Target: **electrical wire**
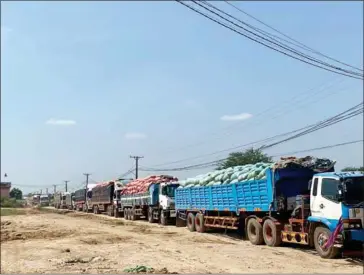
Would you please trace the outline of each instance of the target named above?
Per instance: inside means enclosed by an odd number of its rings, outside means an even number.
[[[336,86],[344,81],[344,77],[336,77],[328,82],[323,83],[317,88],[312,88],[307,91],[306,90],[296,95],[289,99],[284,101],[280,104],[276,104],[270,107],[255,115],[252,120],[246,121],[240,121],[233,123],[217,132],[203,134],[208,137],[217,136],[212,138],[215,140],[228,136],[233,133],[225,130],[233,129],[236,130],[239,125],[247,126],[251,125],[249,129],[250,131],[252,127],[257,127],[267,122],[275,119],[289,113],[291,114],[293,112],[284,107],[287,105],[291,108],[296,104],[305,101],[306,98],[311,100],[302,105],[294,108],[294,111],[301,109],[307,105],[310,104],[316,103],[326,98],[344,90],[335,91],[316,100],[315,101],[315,96],[326,91],[331,87],[335,85]],[[177,148],[172,148],[172,147],[167,150],[163,150],[164,153],[170,152],[178,150],[183,150],[192,148],[206,143],[206,138],[198,142],[193,143]],[[278,108],[278,115],[276,111],[274,115],[269,117],[269,118],[257,123],[253,121],[256,118],[258,118],[265,114],[269,113]],[[304,96],[301,100],[299,97],[303,95]],[[253,125],[250,124],[254,123]]]
[[[275,28],[259,19],[248,13],[242,9],[231,3],[226,0],[223,0],[224,2],[240,12],[253,19],[274,31],[278,33],[296,43],[293,43],[280,37],[264,31],[258,28],[255,29],[258,30],[266,34],[266,35],[275,37],[287,43],[291,43],[295,45],[296,46],[326,58],[341,64],[352,68],[360,71],[364,71],[361,69],[356,67],[338,60],[322,53],[310,47],[287,35]]]
[[[321,150],[333,148],[357,143],[362,142],[364,141],[364,140],[353,140],[355,141],[351,141],[342,143],[334,144],[326,146],[318,147],[307,149],[295,151],[283,153],[272,156],[273,157],[278,157],[295,154],[303,153]],[[143,171],[163,172],[170,171],[178,171],[195,170],[199,169],[208,168],[212,166],[215,166],[225,160],[227,159],[225,158],[209,162],[202,165],[196,166],[189,166],[185,168],[173,168],[167,169],[169,168],[163,169],[143,169]]]
[[[327,68],[321,66],[300,58],[288,53],[273,47],[250,36],[245,34],[240,31],[235,29],[232,27],[221,22],[186,4],[179,0],[174,0],[181,4],[196,12],[220,25],[233,31],[234,32],[239,34],[251,40],[260,44],[273,50],[281,53],[292,58],[321,69],[352,78],[362,80],[364,76],[355,72],[350,72],[344,69],[330,65],[327,66],[339,70],[337,71]],[[251,33],[256,36],[273,44],[275,44],[281,48],[288,50],[288,48],[254,33],[242,27],[210,10],[213,13],[231,23],[238,26],[246,31]],[[195,1],[191,1],[196,4],[202,6]],[[344,73],[338,71],[348,72],[349,74]],[[309,58],[305,59],[310,59],[314,60],[315,59]],[[205,7],[203,8],[209,10],[209,9]],[[302,55],[301,53],[297,55]]]
[[[193,2],[207,10],[219,16],[218,14],[205,7],[201,4],[201,2],[223,14],[228,16],[250,28],[264,35],[268,36],[271,40],[267,40],[267,39],[259,35],[257,35],[252,32],[230,21],[223,17],[221,18],[223,18],[229,22],[249,32],[262,39],[270,42],[278,46],[282,47],[291,52],[293,52],[298,55],[304,57],[308,59],[330,67],[339,70],[346,72],[355,74],[361,76],[361,74],[357,72],[353,71],[349,71],[345,69],[340,68],[323,61],[303,53],[298,51],[292,47],[288,46],[274,38],[272,35],[257,28],[223,11],[210,3],[206,1],[199,1],[200,3],[193,1]],[[273,41],[277,42],[275,43],[271,42]]]
[[[279,141],[271,144],[261,146],[259,149],[264,150],[275,146],[293,139],[295,139],[308,134],[338,123],[342,121],[346,120],[363,113],[364,108],[363,107],[363,102],[356,105],[334,116],[329,118],[293,131],[274,136],[270,138],[264,139],[269,140],[275,138],[279,136],[285,136],[285,135],[301,131],[301,132],[288,138]],[[265,140],[261,140],[262,141],[254,142],[235,147],[204,155],[211,155],[232,150],[247,146],[257,143]],[[185,170],[185,168],[199,167],[202,165],[214,163],[217,161],[210,162],[194,165],[187,166],[178,168],[170,168],[172,169]],[[193,159],[192,157],[187,159],[181,160],[173,162],[166,163],[163,165],[170,164],[180,162],[187,160]],[[143,171],[150,170],[156,171],[155,168],[143,168]],[[162,169],[162,171],[168,171],[170,170]],[[218,162],[222,160],[218,160]]]

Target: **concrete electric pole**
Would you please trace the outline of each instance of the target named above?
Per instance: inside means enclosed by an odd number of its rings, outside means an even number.
[[[129,157],[135,159],[135,166],[136,164],[135,172],[135,176],[137,180],[138,178],[138,169],[139,159],[144,158],[143,156],[131,156]]]

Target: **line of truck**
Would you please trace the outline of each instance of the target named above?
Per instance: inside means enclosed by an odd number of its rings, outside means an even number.
[[[264,179],[254,179],[226,184],[204,186],[182,187],[176,178],[169,176],[155,176],[140,180],[115,180],[89,186],[88,189],[80,189],[73,193],[60,193],[55,196],[55,207],[95,213],[96,214],[104,213],[118,218],[122,217],[128,220],[146,219],[151,223],[158,222],[163,225],[172,223],[179,227],[184,226],[189,230],[204,233],[210,229],[221,228],[227,230],[236,230],[246,237],[253,245],[265,244],[272,247],[278,246],[284,243],[291,243],[313,247],[322,258],[336,258],[340,253],[363,256],[364,242],[364,174],[357,172],[335,172],[333,167],[327,172],[318,172],[306,167],[291,167],[266,169]],[[129,192],[132,188],[141,192]]]

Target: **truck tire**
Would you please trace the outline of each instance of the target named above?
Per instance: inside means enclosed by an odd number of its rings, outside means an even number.
[[[148,209],[148,222],[150,223],[154,223],[153,213],[153,209],[154,208],[150,207]]]
[[[113,205],[108,205],[107,208],[107,215],[109,216],[113,216]]]
[[[135,209],[133,208],[131,209],[130,210],[130,220],[135,221],[136,220]]]
[[[324,248],[324,246],[328,240],[330,236],[331,233],[329,229],[321,226],[317,227],[314,232],[314,245],[316,250],[321,257],[327,259],[332,259],[336,257],[339,253],[339,249],[333,246],[327,249]]]
[[[281,231],[279,227],[270,219],[266,219],[263,225],[263,236],[265,244],[272,247],[276,247],[280,245],[282,241],[281,236]]]
[[[204,233],[205,231],[204,218],[203,214],[199,213],[197,213],[195,219],[195,225],[196,231],[200,233]]]
[[[189,213],[187,216],[187,229],[188,227],[189,231],[194,232],[196,230],[195,225],[195,215],[193,213]]]
[[[161,210],[160,213],[160,224],[164,226],[166,226],[168,223],[167,217],[165,215],[163,210]]]
[[[251,243],[255,245],[260,245],[264,243],[263,234],[263,230],[262,226],[256,219],[252,218],[248,220],[247,228],[247,232],[248,238]]]
[[[114,213],[113,213],[115,218],[119,218],[120,216],[120,214],[118,210],[118,209],[117,205],[115,208],[114,206]]]
[[[124,219],[127,220],[128,220],[128,209],[126,208],[125,207],[123,211],[124,213]]]

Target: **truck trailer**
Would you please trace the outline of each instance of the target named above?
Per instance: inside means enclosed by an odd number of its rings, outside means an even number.
[[[209,186],[180,188],[176,190],[177,226],[186,226],[191,231],[204,232],[210,228],[218,228],[238,230],[254,245],[260,245],[265,244],[273,247],[278,246],[282,243],[292,243],[314,247],[322,258],[335,258],[340,251],[346,251],[362,253],[364,238],[364,173],[337,173],[333,172],[319,173],[307,168],[295,168],[267,169],[265,180],[250,180],[242,182]]]
[[[171,176],[167,181],[165,177],[160,183],[156,177],[156,181],[149,181],[145,183],[146,191],[144,192],[133,194],[121,194],[120,201],[124,214],[124,218],[128,220],[136,220],[142,218],[147,218],[150,223],[159,222],[163,225],[167,225],[171,221],[175,222],[176,217],[174,196],[179,184],[171,179],[173,179]]]

